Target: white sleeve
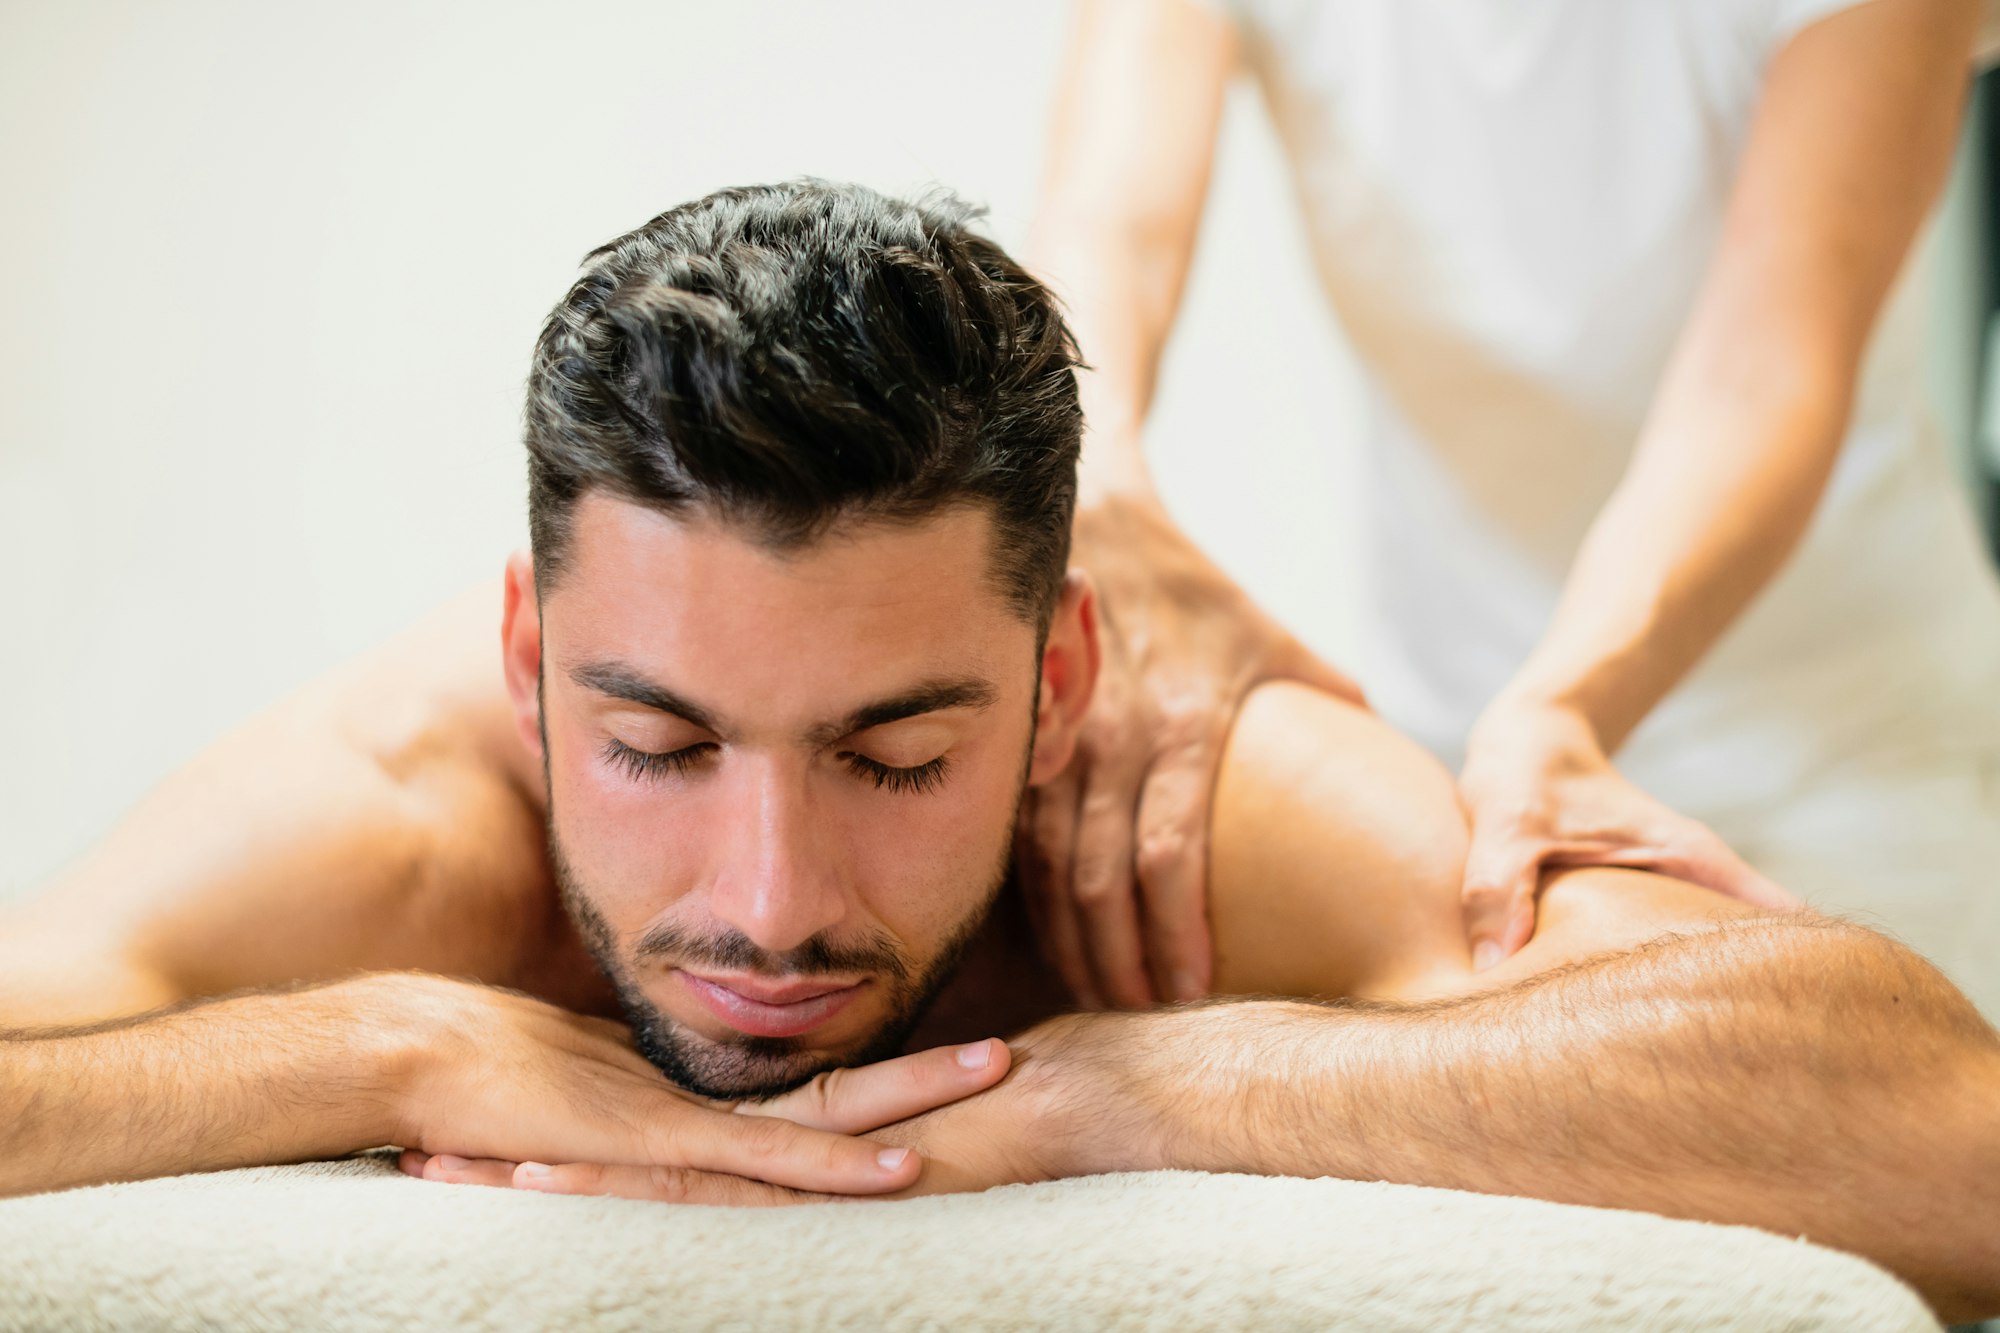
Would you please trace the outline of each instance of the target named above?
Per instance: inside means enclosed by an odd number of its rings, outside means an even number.
[[[1787,43],[1796,33],[1820,19],[1856,5],[1867,0],[1771,0],[1767,51],[1773,54]],[[1974,60],[1980,67],[1987,67],[2000,58],[2000,0],[1982,0],[1983,20],[1974,46]]]
[[[1867,0],[1772,0],[1768,5],[1767,51],[1774,55],[1802,29],[1837,12],[1852,8]]]
[[[1182,0],[1197,9],[1209,12],[1240,24],[1245,18],[1245,0]]]

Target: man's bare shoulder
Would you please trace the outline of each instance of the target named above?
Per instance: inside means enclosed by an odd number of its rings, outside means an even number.
[[[562,988],[575,969],[552,964],[563,918],[550,883],[538,769],[514,726],[499,662],[497,583],[454,598],[408,630],[303,687],[213,744],[146,797],[95,847],[34,899],[1,916],[0,1022],[27,1014],[37,1021],[82,1021],[101,987],[65,988],[64,975],[99,975],[111,964],[141,970],[174,999],[363,970],[418,968],[511,985]]]

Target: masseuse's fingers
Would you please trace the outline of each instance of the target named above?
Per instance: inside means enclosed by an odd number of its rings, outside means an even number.
[[[1294,680],[1333,695],[1359,708],[1372,711],[1362,687],[1350,676],[1332,666],[1294,637],[1274,628],[1282,637],[1281,644],[1271,654],[1261,679],[1283,679]]]
[[[1210,707],[1204,713],[1179,717],[1167,724],[1171,730],[1145,781],[1138,809],[1135,864],[1142,897],[1146,959],[1156,993],[1174,1001],[1194,1000],[1206,994],[1211,980],[1211,941],[1207,910],[1207,830],[1210,802],[1229,719],[1224,709]]]
[[[1133,874],[1137,807],[1144,768],[1124,760],[1130,748],[1118,746],[1104,760],[1085,769],[1072,887],[1087,954],[1101,993],[1114,1006],[1136,1009],[1154,1004],[1154,995],[1144,962],[1135,879]]]
[[[859,1134],[930,1111],[992,1086],[1004,1076],[1010,1064],[1010,1050],[1003,1040],[989,1039],[960,1046],[940,1047],[869,1065],[838,1068],[822,1073],[801,1087],[771,1100],[735,1105],[737,1114],[778,1116],[810,1127],[846,1134]]]
[[[1768,910],[1789,912],[1803,909],[1804,902],[1755,869],[1703,823],[1683,816],[1665,813],[1644,837],[1632,839],[1636,845],[1607,854],[1586,849],[1581,853],[1563,852],[1549,857],[1550,863],[1626,865],[1658,871]]]
[[[1084,947],[1083,938],[1070,888],[1081,786],[1073,774],[1065,774],[1043,787],[1028,792],[1015,856],[1026,904],[1044,955],[1085,1010],[1104,1007]]]
[[[1486,835],[1475,824],[1462,890],[1462,908],[1475,971],[1484,971],[1519,950],[1534,935],[1535,901],[1543,852],[1541,844],[1518,836]]]
[[[735,1176],[676,1167],[612,1165],[586,1163],[546,1164],[523,1162],[513,1171],[512,1186],[546,1193],[611,1196],[673,1203],[727,1206],[774,1206],[831,1201],[838,1196],[793,1190]]]

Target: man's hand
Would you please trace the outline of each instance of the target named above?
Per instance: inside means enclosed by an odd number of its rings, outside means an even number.
[[[795,1188],[849,1195],[889,1192],[910,1186],[922,1173],[920,1154],[902,1145],[849,1137],[992,1086],[1008,1069],[1007,1047],[990,1041],[966,1049],[987,1057],[960,1061],[950,1048],[824,1076],[785,1100],[783,1108],[710,1102],[675,1088],[634,1049],[629,1028],[611,1020],[586,1017],[514,992],[418,973],[387,973],[376,979],[403,1003],[422,1007],[427,1034],[405,1083],[396,1142],[421,1153],[503,1161],[590,1162],[648,1168],[717,1172]]]
[[[1077,515],[1072,561],[1089,572],[1098,587],[1103,658],[1097,688],[1073,763],[1058,779],[1029,793],[1017,836],[1021,879],[1046,952],[1083,1007],[1142,1008],[1156,1001],[1199,998],[1211,985],[1212,949],[1207,917],[1207,823],[1217,771],[1234,714],[1249,688],[1266,679],[1291,677],[1363,705],[1355,682],[1325,664],[1261,610],[1151,502],[1117,495]]]
[[[1518,951],[1534,935],[1538,886],[1544,870],[1551,867],[1598,865],[1655,870],[1771,910],[1798,910],[1800,901],[1746,863],[1706,826],[1669,809],[1615,771],[1587,720],[1560,706],[1497,701],[1473,728],[1458,786],[1473,829],[1461,895],[1475,968],[1481,971]]]
[[[991,1053],[993,1068],[1007,1069],[1009,1045],[1013,1050],[1011,1076],[988,1090],[880,1128],[874,1139],[907,1147],[927,1163],[921,1180],[882,1199],[971,1191],[1138,1165],[1118,1157],[1139,1139],[1119,1127],[1128,1099],[1120,1097],[1115,1025],[1136,1021],[1125,1016],[1076,1014],[1050,1020],[1004,1044],[995,1041],[919,1053],[875,1066],[834,1071],[785,1096],[737,1109],[739,1113],[785,1116],[817,1127],[855,1133],[877,1129],[897,1103],[896,1095],[861,1096],[862,1080],[872,1080],[878,1090],[904,1084],[903,1105],[934,1106],[963,1081],[942,1068],[958,1051]],[[832,1201],[849,1196],[783,1187],[712,1171],[574,1161],[554,1163],[472,1160],[405,1152],[399,1166],[407,1173],[431,1180],[684,1203],[760,1206]]]

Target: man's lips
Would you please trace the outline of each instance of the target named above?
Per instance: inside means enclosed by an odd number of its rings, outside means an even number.
[[[689,992],[720,1020],[745,1035],[777,1038],[799,1035],[827,1021],[844,1009],[866,984],[865,980],[845,984],[806,979],[777,983],[746,975],[702,976],[683,970],[675,971]]]

